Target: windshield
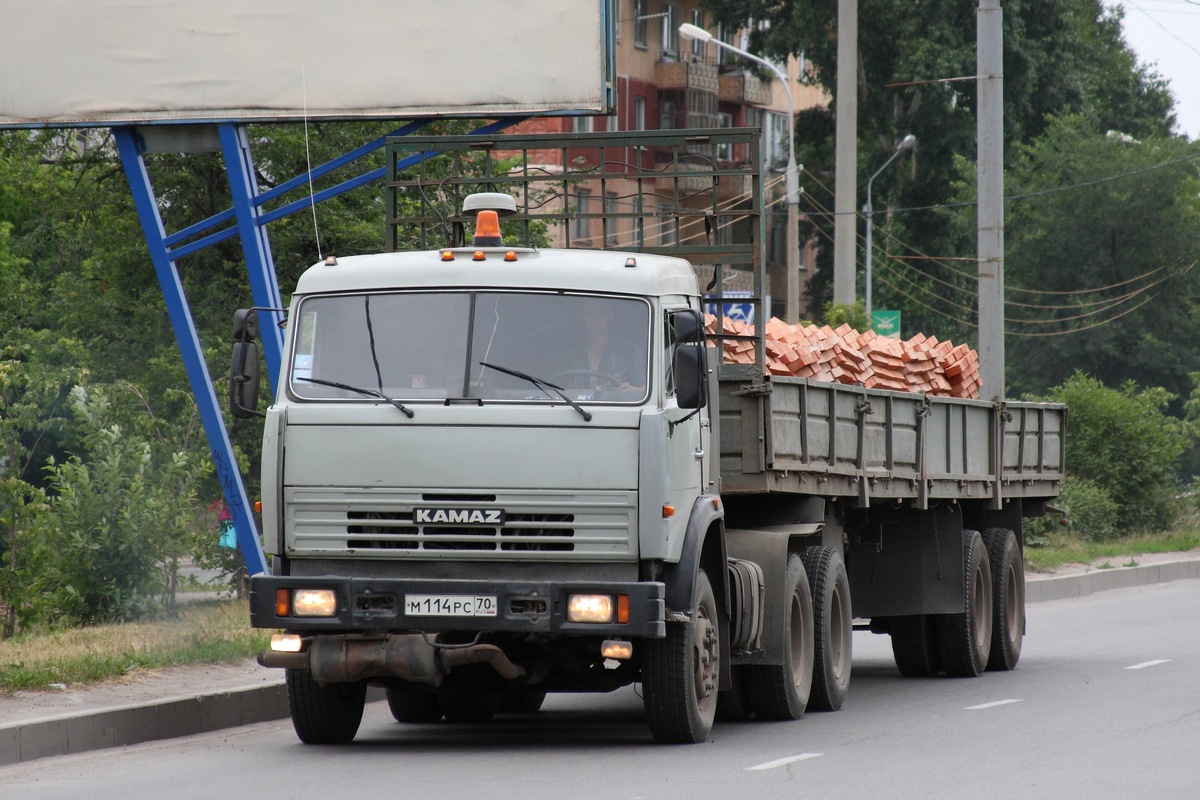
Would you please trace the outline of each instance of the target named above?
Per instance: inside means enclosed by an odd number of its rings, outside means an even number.
[[[310,297],[300,302],[290,381],[291,393],[301,399],[338,399],[372,401],[347,386],[405,401],[460,399],[563,403],[555,388],[577,402],[640,403],[648,397],[649,304],[642,300],[606,296],[519,292],[411,292],[403,293]]]

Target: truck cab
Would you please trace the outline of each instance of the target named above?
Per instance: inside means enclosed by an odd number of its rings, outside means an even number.
[[[610,690],[637,680],[642,660],[639,641],[665,638],[669,614],[692,614],[691,597],[682,608],[670,608],[665,579],[668,565],[699,558],[704,542],[684,543],[720,523],[721,513],[708,452],[707,379],[699,291],[693,268],[681,258],[602,251],[506,248],[486,231],[470,247],[328,259],[302,275],[291,302],[283,377],[265,422],[262,519],[273,574],[252,579],[252,623],[284,630],[263,662],[288,669],[289,680],[310,694],[372,681],[385,685],[396,704],[474,704],[477,714],[508,697],[544,696],[546,690]],[[332,724],[325,720],[300,736],[323,741]],[[715,705],[716,675],[706,691]]]

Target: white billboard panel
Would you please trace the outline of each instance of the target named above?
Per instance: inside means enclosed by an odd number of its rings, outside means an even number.
[[[209,121],[292,121],[300,119],[407,118],[425,116],[498,116],[571,110],[605,113],[611,110],[611,0],[156,0],[4,0],[0,36],[0,127],[83,127],[133,123]]]

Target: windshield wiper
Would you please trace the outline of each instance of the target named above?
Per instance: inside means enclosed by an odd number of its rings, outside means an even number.
[[[398,401],[375,390],[365,389],[337,382],[308,377],[297,376],[297,380],[313,383],[357,393],[361,395],[382,399],[397,408],[409,418],[414,417],[414,412]]]
[[[502,372],[527,381],[548,394],[547,389],[551,390],[574,409],[579,412],[585,421],[591,421],[593,415],[566,395],[561,387],[547,381],[517,370],[497,365],[484,361],[479,361],[479,365]]]

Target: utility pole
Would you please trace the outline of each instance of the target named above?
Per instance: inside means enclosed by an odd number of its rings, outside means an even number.
[[[849,305],[855,301],[856,248],[857,160],[857,53],[858,28],[857,0],[838,0],[836,99],[836,126],[834,252],[833,299],[835,303]]]
[[[977,21],[977,76],[978,96],[977,117],[978,253],[978,339],[982,385],[981,397],[1003,400],[1005,396],[1004,289],[1004,226],[1002,12],[999,0],[980,0]]]

